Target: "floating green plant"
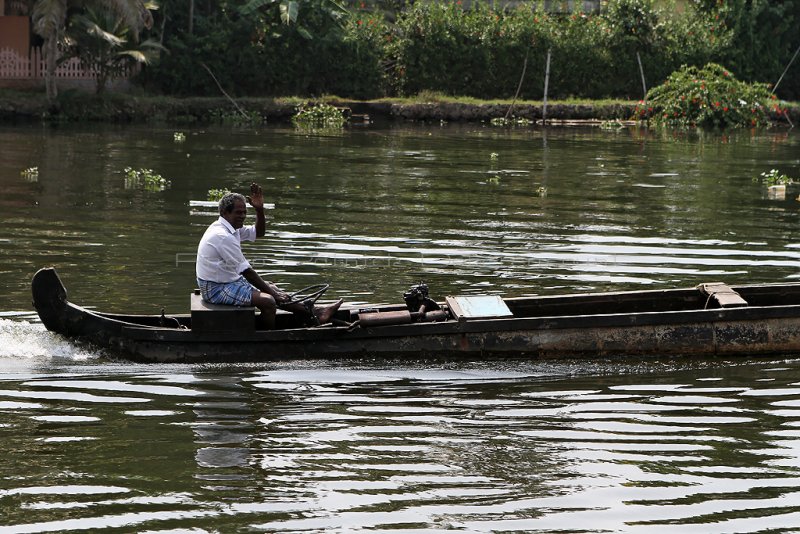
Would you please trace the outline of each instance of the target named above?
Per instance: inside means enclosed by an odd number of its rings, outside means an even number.
[[[326,103],[318,103],[307,107],[300,107],[295,115],[293,116],[292,121],[297,127],[314,129],[315,128],[342,128],[347,121],[347,119],[341,109]]]
[[[39,172],[38,167],[34,166],[35,167],[30,167],[21,171],[20,174],[24,177],[30,179],[37,178],[39,174]]]
[[[227,194],[231,193],[231,191],[227,189],[209,189],[207,193],[207,199],[210,201],[218,201],[222,199]]]
[[[763,183],[768,186],[781,185],[786,185],[795,183],[794,178],[782,173],[776,169],[772,169],[769,171],[763,172],[757,177],[753,178],[753,181]]]
[[[625,128],[625,124],[618,120],[605,120],[600,123],[600,128],[606,130],[616,130]]]
[[[498,117],[490,120],[490,124],[493,126],[500,126],[504,127],[515,126],[528,126],[532,125],[535,121],[521,117],[512,117],[510,118]]]
[[[163,190],[170,186],[171,182],[151,169],[146,168],[134,169],[130,167],[126,167],[123,171],[125,175],[125,184],[126,188],[142,187],[149,190]]]
[[[184,142],[186,139],[185,133],[181,132],[174,132],[173,137],[174,141],[178,143]]]

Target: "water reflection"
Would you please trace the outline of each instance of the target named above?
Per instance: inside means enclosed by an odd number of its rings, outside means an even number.
[[[374,530],[427,531],[452,527],[470,532],[523,531],[648,531],[756,532],[764,521],[777,530],[792,528],[798,509],[800,455],[797,402],[800,397],[800,362],[692,361],[670,363],[600,365],[488,362],[482,366],[442,368],[317,362],[221,372],[213,368],[127,367],[125,372],[94,377],[95,371],[35,375],[0,382],[3,417],[0,435],[8,461],[0,465],[0,501],[7,530],[20,532],[119,527],[152,530],[370,531]],[[80,521],[70,514],[81,509]]]

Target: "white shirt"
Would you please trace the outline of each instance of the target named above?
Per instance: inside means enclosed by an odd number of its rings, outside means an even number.
[[[238,279],[243,271],[251,267],[250,263],[245,259],[241,249],[241,241],[256,241],[256,230],[254,225],[235,229],[221,216],[209,226],[199,242],[196,265],[196,276],[202,280],[221,283],[231,282]]]

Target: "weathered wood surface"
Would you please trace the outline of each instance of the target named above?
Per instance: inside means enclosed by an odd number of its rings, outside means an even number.
[[[532,358],[716,355],[759,355],[800,352],[800,284],[775,284],[731,287],[749,306],[722,307],[697,288],[668,290],[617,292],[503,299],[514,317],[392,325],[350,329],[346,327],[288,328],[269,331],[226,332],[219,330],[199,330],[188,315],[174,317],[184,328],[160,328],[160,316],[129,316],[92,312],[70,303],[54,269],[40,270],[33,280],[34,302],[46,327],[67,336],[88,340],[137,360],[169,362],[234,361],[267,361],[304,358],[420,357],[471,358],[499,357]],[[341,309],[341,318],[357,318],[358,310]],[[379,307],[385,311],[406,309],[401,305]]]

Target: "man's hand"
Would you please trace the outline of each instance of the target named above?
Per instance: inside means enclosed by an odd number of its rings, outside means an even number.
[[[268,283],[270,289],[270,293],[275,300],[277,304],[283,304],[291,300],[291,297],[285,292],[279,288],[274,284]]]
[[[251,195],[245,197],[251,206],[258,211],[263,210],[264,205],[263,192],[261,186],[255,183],[251,183],[250,189]]]

